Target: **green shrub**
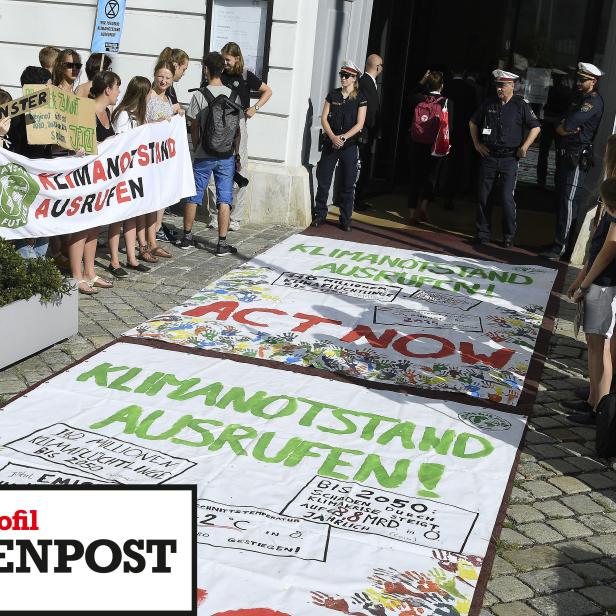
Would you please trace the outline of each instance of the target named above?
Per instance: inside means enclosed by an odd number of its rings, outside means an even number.
[[[72,287],[68,278],[62,275],[52,260],[44,258],[32,259],[23,259],[16,250],[12,243],[0,237],[0,307],[22,299],[28,299],[38,293],[44,302],[58,301],[61,296],[68,293]]]

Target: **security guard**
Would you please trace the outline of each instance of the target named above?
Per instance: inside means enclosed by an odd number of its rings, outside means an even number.
[[[351,220],[354,202],[354,191],[359,169],[359,157],[357,139],[364,125],[367,107],[367,98],[359,88],[360,69],[351,61],[344,61],[339,73],[342,87],[332,90],[326,97],[321,117],[323,132],[322,155],[317,167],[316,177],[318,182],[312,226],[317,228],[324,222],[328,211],[327,200],[336,164],[340,166],[341,182],[341,200],[339,226],[345,231],[351,231]]]
[[[500,201],[503,207],[503,247],[511,248],[516,230],[516,205],[514,199],[514,193],[517,177],[519,159],[525,157],[529,148],[540,132],[540,124],[529,104],[521,97],[514,94],[514,81],[519,77],[512,73],[498,69],[493,71],[496,89],[496,97],[485,100],[475,112],[470,121],[470,131],[475,149],[481,155],[479,179],[479,205],[476,223],[476,232],[475,243],[484,244],[490,241],[491,229],[491,206],[489,196],[496,180],[500,176]],[[525,130],[529,131],[524,140]]]
[[[556,161],[555,184],[557,207],[556,235],[551,249],[540,256],[553,260],[557,260],[570,249],[570,239],[575,228],[580,206],[583,206],[588,196],[584,183],[589,169],[593,164],[593,156],[592,143],[596,134],[604,109],[603,99],[596,89],[598,78],[604,73],[593,64],[580,62],[578,66],[576,85],[581,97],[570,108],[556,129]]]

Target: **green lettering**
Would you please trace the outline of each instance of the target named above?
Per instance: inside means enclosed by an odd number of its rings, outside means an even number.
[[[345,435],[356,433],[357,428],[356,424],[344,415],[353,412],[336,407],[332,410],[332,416],[343,424],[344,427],[334,428],[323,426],[317,426],[317,429],[322,432]]]
[[[187,414],[186,418],[189,419],[186,425],[187,428],[191,429],[201,435],[201,441],[191,441],[174,437],[170,439],[171,442],[176,444],[197,447],[209,446],[214,441],[215,437],[209,430],[201,427],[201,424],[206,424],[220,427],[224,425],[221,421],[210,419],[196,419]]]
[[[262,434],[256,443],[253,449],[252,454],[256,460],[267,463],[280,463],[296,448],[298,444],[302,442],[301,438],[295,437],[289,439],[283,447],[276,453],[267,455],[266,450],[276,436],[275,432],[267,432]]]
[[[268,419],[272,419],[287,416],[295,413],[298,407],[296,398],[284,395],[280,395],[276,396],[270,396],[257,401],[255,405],[250,409],[252,414],[257,417]],[[282,408],[269,414],[265,413],[265,408],[278,400],[283,400],[287,402]]]
[[[143,408],[137,405],[131,405],[118,411],[106,419],[103,420],[90,425],[90,429],[98,429],[103,428],[114,423],[124,423],[125,425],[123,431],[126,434],[134,434],[138,425],[140,417],[143,411]]]
[[[479,458],[488,456],[493,452],[494,447],[488,439],[482,436],[464,433],[459,435],[456,441],[452,452],[454,456],[462,458]],[[470,439],[474,439],[479,442],[482,448],[474,452],[466,452],[467,445]]]
[[[112,366],[112,364],[105,362],[94,368],[79,375],[76,380],[79,382],[84,382],[91,378],[94,378],[96,385],[103,387],[107,387],[107,378],[109,373],[128,370],[129,366]]]
[[[119,377],[112,382],[108,386],[109,388],[121,391],[132,391],[132,389],[123,385],[133,379],[136,375],[142,372],[142,368],[131,368],[123,375]]]
[[[454,430],[450,429],[445,431],[441,437],[436,436],[436,428],[432,427],[427,427],[424,431],[422,438],[419,444],[420,451],[426,451],[432,448],[441,455],[445,455],[447,454],[456,435]]]
[[[222,383],[218,382],[212,383],[204,387],[191,391],[192,383],[185,382],[182,386],[168,394],[167,397],[174,400],[184,401],[199,396],[204,396],[204,406],[214,406],[219,395],[223,388]]]
[[[247,455],[247,453],[240,443],[241,440],[246,439],[254,440],[259,435],[254,428],[247,426],[243,426],[239,424],[230,424],[225,426],[221,433],[210,447],[209,451],[218,451],[227,443],[236,455]]]
[[[340,459],[340,456],[345,453],[352,455],[364,455],[363,451],[334,447],[333,447],[317,472],[321,475],[344,480],[348,479],[349,476],[336,471],[335,468],[341,466],[348,467],[352,466],[352,463]]]
[[[380,457],[375,454],[368,454],[365,459],[362,465],[353,478],[356,481],[363,482],[369,479],[372,473],[379,484],[385,488],[397,488],[406,480],[410,463],[408,459],[397,460],[393,471],[389,474],[382,464]]]
[[[377,439],[377,443],[381,445],[387,445],[395,438],[399,438],[402,446],[407,449],[414,449],[415,447],[413,440],[413,435],[416,425],[411,422],[402,422],[391,428],[385,432]]]

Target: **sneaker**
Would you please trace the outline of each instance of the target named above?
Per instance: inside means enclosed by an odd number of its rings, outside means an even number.
[[[238,252],[237,248],[232,246],[228,244],[223,244],[225,245],[218,244],[216,249],[215,256],[220,257],[236,254]]]
[[[237,221],[231,221],[229,226],[229,230],[232,231],[239,231],[240,227],[240,223]]]
[[[156,233],[156,238],[157,242],[167,242],[169,241],[167,237],[161,227]]]
[[[596,425],[596,413],[593,411],[586,413],[574,413],[568,416],[568,420],[575,424],[586,425]]]
[[[184,235],[182,239],[178,245],[179,248],[185,250],[189,249],[195,246],[195,243],[192,234],[190,235]]]
[[[585,400],[565,400],[560,402],[560,406],[570,412],[578,414],[591,413],[593,412],[593,407]]]

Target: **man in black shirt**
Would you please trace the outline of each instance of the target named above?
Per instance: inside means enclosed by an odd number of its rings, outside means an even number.
[[[514,81],[519,77],[512,73],[498,69],[492,72],[495,78],[496,96],[485,100],[471,117],[470,124],[470,132],[474,147],[481,156],[479,184],[479,205],[476,223],[476,235],[474,242],[480,244],[490,242],[491,214],[490,193],[498,177],[500,177],[500,201],[503,207],[503,247],[512,247],[516,229],[516,209],[514,194],[518,171],[519,159],[526,157],[528,149],[540,133],[540,124],[530,106],[522,97],[514,94]]]

